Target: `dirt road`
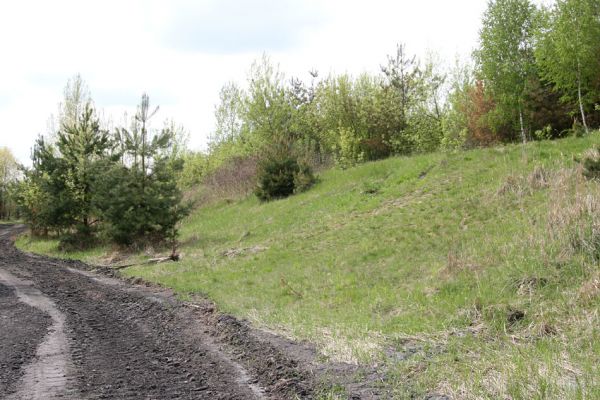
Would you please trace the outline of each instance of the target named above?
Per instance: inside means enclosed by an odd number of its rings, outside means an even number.
[[[216,312],[210,304],[193,306],[182,303],[166,290],[135,285],[92,272],[87,265],[25,254],[15,249],[10,238],[23,228],[0,226],[0,398],[13,400],[28,399],[220,399],[312,398],[311,377],[280,349],[258,338],[245,324]]]

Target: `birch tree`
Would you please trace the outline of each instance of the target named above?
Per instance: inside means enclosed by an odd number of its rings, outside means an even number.
[[[520,129],[521,139],[525,143],[527,139],[524,118],[524,100],[528,79],[535,75],[535,63],[533,49],[533,41],[535,8],[529,0],[492,0],[488,4],[483,20],[483,26],[480,32],[480,48],[475,54],[481,76],[486,89],[489,89],[501,110],[509,115],[517,115]]]
[[[543,77],[554,84],[554,88],[564,93],[563,100],[576,102],[586,134],[589,130],[586,118],[586,109],[591,106],[598,95],[593,89],[593,82],[600,78],[600,2],[596,0],[558,0],[553,9],[548,15],[548,19],[545,28],[541,30],[539,43],[536,53]]]

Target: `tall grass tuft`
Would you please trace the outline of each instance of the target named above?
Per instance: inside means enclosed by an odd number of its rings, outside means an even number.
[[[563,169],[554,174],[552,178],[552,189],[550,195],[553,200],[550,205],[548,215],[548,224],[550,237],[560,244],[563,256],[570,256],[580,253],[594,261],[600,261],[600,186],[597,182],[586,180],[581,167],[572,170]]]

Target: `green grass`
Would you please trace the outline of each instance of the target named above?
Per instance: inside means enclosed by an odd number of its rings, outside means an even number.
[[[24,223],[22,220],[18,219],[14,219],[10,218],[12,219],[0,219],[0,225],[4,225],[11,224],[9,225],[18,224]]]
[[[43,254],[58,258],[69,259],[75,259],[84,260],[89,263],[97,265],[102,264],[102,258],[106,255],[109,250],[109,246],[102,246],[87,250],[75,251],[66,252],[59,250],[59,239],[56,237],[41,238],[37,237],[32,237],[28,232],[19,236],[16,241],[16,246],[23,250],[33,253]]]
[[[582,288],[598,275],[598,264],[579,252],[565,253],[563,242],[549,235],[548,217],[560,198],[552,185],[535,187],[527,181],[535,167],[551,172],[576,167],[572,157],[600,142],[599,132],[587,137],[533,143],[448,154],[433,154],[368,163],[346,170],[333,169],[323,173],[318,184],[309,191],[286,199],[262,204],[254,198],[211,205],[195,211],[181,226],[182,262],[127,268],[123,273],[168,285],[185,297],[201,294],[213,299],[223,310],[248,319],[257,325],[288,336],[315,341],[325,359],[384,365],[390,377],[386,384],[399,399],[438,391],[458,398],[600,398],[600,347],[598,295],[581,301]],[[56,242],[20,239],[18,245],[31,251],[57,255]],[[87,259],[99,257],[107,248],[69,256]],[[594,190],[593,183],[585,183],[587,190]],[[525,315],[513,320],[516,310]]]

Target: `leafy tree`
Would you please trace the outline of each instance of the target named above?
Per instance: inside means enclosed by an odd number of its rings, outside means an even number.
[[[468,91],[473,87],[474,81],[472,67],[468,64],[461,63],[457,58],[455,65],[449,75],[449,83],[448,90],[446,95],[447,101],[444,106],[442,121],[442,127],[443,137],[441,141],[442,148],[447,150],[458,149],[464,147],[469,133],[468,128],[468,116],[466,112],[466,105],[469,100]]]
[[[524,100],[524,107],[527,111],[527,117],[531,124],[531,130],[536,139],[552,139],[562,137],[572,127],[573,121],[570,116],[571,112],[571,107],[568,102],[561,101],[561,97],[560,93],[553,89],[553,85],[543,78],[529,80]]]
[[[255,143],[251,144],[257,149],[273,143],[284,143],[289,145],[296,137],[291,130],[293,109],[284,84],[284,76],[277,67],[273,66],[269,58],[265,54],[261,59],[253,62],[248,79],[248,92],[244,104],[245,122]]]
[[[64,94],[63,101],[59,106],[59,126],[71,126],[76,125],[79,119],[84,113],[86,109],[92,101],[89,88],[79,73],[69,79],[64,89]]]
[[[210,146],[214,147],[226,142],[232,142],[241,138],[244,114],[244,109],[245,93],[233,82],[229,82],[221,88],[219,95],[220,100],[219,104],[215,109],[216,128],[214,133],[210,139]]]
[[[309,71],[311,78],[310,86],[298,78],[292,78],[289,87],[287,88],[288,96],[292,109],[292,119],[290,128],[296,138],[295,149],[301,159],[311,164],[322,164],[326,162],[328,150],[321,134],[323,124],[319,115],[319,108],[316,97],[316,81],[318,77],[318,72],[314,71]]]
[[[63,90],[63,98],[58,107],[58,111],[57,115],[51,115],[48,120],[47,125],[47,138],[49,142],[55,142],[58,130],[64,125],[74,125],[83,113],[87,105],[92,103],[91,93],[88,86],[83,79],[80,74],[76,74],[68,80]]]
[[[541,30],[539,42],[536,53],[544,77],[554,84],[555,88],[565,93],[564,100],[569,101],[576,99],[584,128],[588,133],[588,126],[586,118],[586,112],[600,96],[600,92],[595,90],[594,85],[595,81],[600,81],[600,7],[600,3],[596,0],[558,0],[553,9],[547,16],[545,27]]]
[[[407,125],[407,132],[411,139],[411,151],[416,152],[422,152],[435,151],[439,146],[441,142],[443,134],[443,97],[442,93],[446,80],[446,75],[440,71],[440,63],[435,58],[433,54],[430,54],[415,82],[414,96],[413,103],[408,116]]]
[[[9,219],[15,212],[15,204],[11,189],[17,179],[19,174],[18,163],[10,150],[5,147],[0,147],[0,219]]]
[[[506,116],[511,119],[517,114],[522,141],[526,142],[525,124],[523,119],[524,111],[524,100],[528,79],[536,73],[533,49],[533,42],[535,7],[527,0],[491,0],[483,18],[483,26],[480,32],[480,48],[475,54],[485,89],[490,91],[501,117]]]

